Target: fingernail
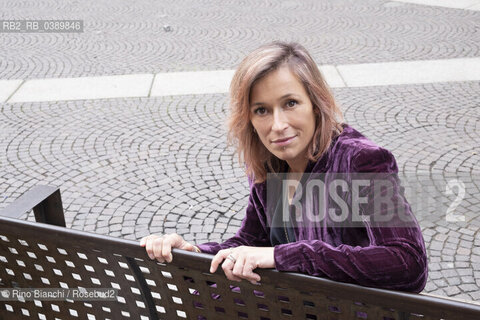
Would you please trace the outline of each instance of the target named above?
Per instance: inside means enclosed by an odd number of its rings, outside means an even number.
[[[153,254],[148,254],[148,255],[150,259],[154,259],[154,258]]]
[[[140,244],[142,247],[145,243],[145,240],[143,239],[140,240]]]
[[[168,259],[167,257],[167,262],[170,262],[168,263],[172,262],[173,258],[172,254],[169,254]]]

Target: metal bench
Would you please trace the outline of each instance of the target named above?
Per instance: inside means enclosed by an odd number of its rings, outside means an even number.
[[[480,306],[471,304],[423,295],[377,289],[342,283],[300,274],[278,272],[274,270],[257,270],[263,279],[259,286],[245,281],[238,283],[227,280],[220,268],[216,275],[208,272],[212,256],[174,249],[172,264],[161,264],[148,258],[144,249],[137,242],[65,228],[65,224],[59,189],[42,185],[31,190],[0,212],[0,294],[4,288],[115,288],[118,295],[112,300],[85,301],[74,299],[52,301],[39,299],[32,301],[25,299],[10,301],[0,300],[0,319],[234,319],[461,319],[480,319]],[[37,222],[17,219],[33,208]]]

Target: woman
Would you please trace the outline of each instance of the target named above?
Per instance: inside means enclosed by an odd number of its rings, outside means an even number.
[[[163,262],[172,260],[171,248],[215,254],[209,271],[214,273],[220,264],[229,280],[239,281],[245,279],[254,283],[262,280],[253,270],[257,268],[275,268],[281,271],[299,272],[372,287],[418,292],[424,288],[427,276],[427,260],[421,231],[401,191],[396,176],[398,169],[393,155],[387,150],[378,146],[342,121],[342,116],[327,85],[312,58],[300,44],[275,42],[256,49],[243,60],[236,71],[230,87],[231,115],[229,121],[229,141],[236,144],[241,163],[243,157],[250,186],[250,196],[243,223],[235,236],[222,243],[206,243],[195,246],[176,234],[160,236],[151,235],[140,240],[150,258]],[[350,182],[354,173],[387,174],[395,209],[389,213],[401,211],[409,223],[401,225],[397,213],[389,216],[394,223],[389,228],[364,219],[360,224],[352,225],[352,213],[339,223],[334,216],[312,221],[304,218],[312,215],[312,208],[319,211],[319,205],[301,207],[293,216],[300,217],[301,223],[292,218],[293,209],[283,216],[283,204],[277,197],[267,203],[267,174],[277,177],[279,172],[285,172],[290,185],[296,186],[287,190],[288,203],[306,203],[294,192],[315,174],[349,173]],[[350,199],[349,208],[359,207],[364,215],[373,215],[373,189],[367,186],[360,190],[368,202],[352,200],[352,192],[342,192],[343,199]],[[320,205],[331,207],[331,203],[324,199]],[[270,188],[269,195],[277,193]],[[283,220],[283,224],[274,223]],[[382,206],[381,213],[386,213]]]

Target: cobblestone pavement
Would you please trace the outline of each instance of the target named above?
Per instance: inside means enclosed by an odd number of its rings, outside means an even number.
[[[33,103],[0,104],[0,209],[36,184],[51,184],[61,187],[68,227],[136,240],[149,233],[177,232],[193,242],[220,241],[233,235],[240,224],[248,198],[248,183],[232,149],[226,145],[224,122],[227,112],[227,97],[224,93],[168,97],[115,99]],[[305,1],[297,8],[294,1],[272,2],[266,1],[248,2],[229,11],[215,10],[209,1],[162,3],[157,2],[113,3],[106,5],[77,2],[69,11],[63,2],[4,1],[0,3],[0,19],[64,17],[86,19],[87,31],[80,35],[1,34],[0,79],[119,74],[123,73],[232,68],[246,52],[259,44],[280,37],[301,41],[313,52],[317,63],[349,63],[478,56],[478,12],[420,6],[390,2],[365,0],[361,1]],[[428,249],[430,274],[425,292],[473,301],[480,301],[480,208],[479,175],[480,107],[480,82],[451,83],[334,89],[335,94],[345,113],[347,122],[395,154],[401,171],[419,176],[426,175],[443,181],[434,194],[437,200],[444,198],[445,182],[454,177],[461,177],[468,192],[455,210],[465,216],[466,223],[446,223],[447,205],[438,212],[420,207],[422,199],[409,198],[422,228]],[[173,32],[163,32],[163,24],[171,24]]]
[[[33,1],[2,0],[0,4],[0,19],[84,19],[86,32],[78,34],[0,34],[0,79],[22,79],[183,71],[233,69],[245,54],[259,45],[276,38],[298,41],[308,47],[318,64],[336,64],[473,57],[479,57],[480,32],[479,27],[480,12],[420,5],[380,0],[313,0],[299,1],[245,0],[240,2],[232,0],[126,1],[108,1],[104,0],[68,1],[55,0]]]
[[[2,172],[0,182],[1,208],[34,185],[44,183],[61,186],[67,222],[72,228],[136,240],[149,233],[179,232],[187,239],[198,242],[223,240],[233,235],[240,224],[248,196],[248,184],[231,148],[226,145],[224,122],[227,112],[227,95],[197,95],[144,99],[118,99],[53,103],[4,104],[0,116],[4,127],[1,140]],[[467,172],[466,178],[475,177],[467,189],[468,195],[456,210],[465,214],[467,223],[447,223],[443,213],[415,211],[423,229],[428,248],[430,273],[426,292],[470,300],[480,300],[480,219],[476,213],[480,211],[479,174],[480,156],[477,152],[480,130],[480,82],[336,89],[335,93],[345,112],[347,121],[379,144],[392,150],[403,172],[439,174]]]

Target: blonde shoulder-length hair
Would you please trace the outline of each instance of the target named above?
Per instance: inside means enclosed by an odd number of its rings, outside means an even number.
[[[295,42],[290,43],[275,41],[258,48],[246,56],[237,68],[230,85],[230,115],[227,121],[227,138],[229,145],[236,147],[240,163],[245,165],[247,176],[256,183],[265,182],[268,172],[278,173],[285,169],[286,162],[278,158],[267,150],[254,131],[251,123],[250,104],[250,92],[256,82],[270,72],[284,65],[288,66],[290,70],[302,83],[312,103],[316,122],[316,127],[313,138],[308,147],[308,160],[317,161],[328,149],[333,138],[342,132],[343,115],[321,73],[311,56],[303,46]]]

